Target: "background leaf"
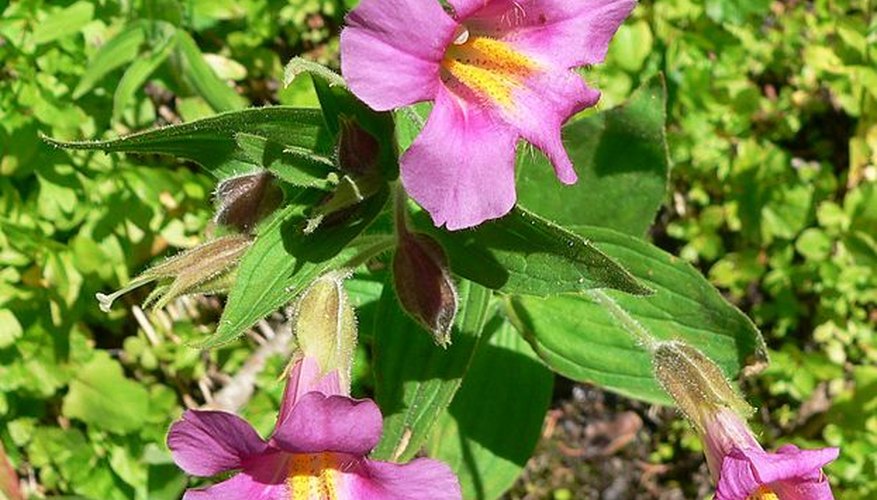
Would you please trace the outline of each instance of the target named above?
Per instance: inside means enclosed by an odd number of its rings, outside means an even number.
[[[150,31],[153,37],[151,49],[145,54],[141,54],[125,71],[115,90],[113,105],[113,119],[118,121],[138,90],[140,90],[149,78],[167,59],[172,53],[178,42],[177,31],[175,27],[168,23],[154,23]]]
[[[179,72],[194,89],[198,95],[202,96],[216,112],[240,110],[247,105],[246,100],[237,94],[226,82],[219,78],[207,62],[198,46],[189,34],[184,31],[178,31],[176,36],[180,68]]]
[[[721,367],[728,376],[735,377],[744,367],[765,364],[767,360],[766,346],[758,331],[748,318],[724,299],[699,272],[688,264],[639,239],[606,229],[581,226],[575,230],[609,255],[627,262],[631,273],[656,292],[648,297],[635,297],[609,290],[577,295],[562,295],[548,298],[512,297],[510,305],[519,327],[541,358],[556,371],[572,379],[590,382],[630,397],[665,404],[671,402],[653,377],[649,351],[631,333],[642,327],[659,339],[684,341],[701,350]]]
[[[640,284],[623,267],[594,247],[586,240],[517,206],[512,212],[503,218],[487,222],[472,230],[453,232],[434,227],[426,212],[419,213],[414,219],[421,230],[435,237],[447,252],[452,270],[459,275],[493,289],[505,292],[545,295],[586,290],[594,288],[611,288],[639,295],[648,294],[649,290]]]
[[[538,358],[531,348],[502,317],[496,316],[488,325],[461,387],[447,411],[442,414],[427,445],[428,455],[448,463],[457,474],[462,486],[464,498],[490,499],[499,498],[514,482],[528,461],[539,438],[544,418],[551,400],[554,375]]]
[[[78,99],[92,89],[101,79],[114,70],[130,63],[136,59],[147,38],[147,31],[157,29],[154,22],[142,20],[132,23],[103,45],[91,59],[83,75],[73,93],[72,98]]]
[[[384,415],[384,426],[381,440],[371,455],[376,459],[406,462],[417,454],[439,416],[450,403],[468,369],[488,315],[490,291],[474,283],[463,281],[458,286],[460,304],[452,334],[452,345],[445,350],[434,344],[432,335],[421,327],[402,310],[392,286],[385,285],[375,318],[374,367],[376,382],[375,398]]]
[[[148,405],[149,397],[146,389],[140,384],[125,377],[119,364],[102,351],[97,351],[91,361],[82,366],[71,381],[68,394],[64,398],[62,411],[65,416],[83,421],[87,424],[115,433],[124,433],[136,430],[143,426],[148,415]]]

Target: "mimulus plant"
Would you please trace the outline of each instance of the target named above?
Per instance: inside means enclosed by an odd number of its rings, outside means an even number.
[[[401,178],[406,191],[431,214],[435,224],[453,230],[474,226],[509,213],[515,202],[515,151],[521,137],[547,154],[561,183],[572,184],[578,179],[561,139],[561,126],[574,114],[597,103],[601,93],[588,87],[573,68],[603,61],[611,38],[636,4],[635,0],[448,0],[453,12],[447,13],[438,0],[365,0],[347,16],[347,27],[341,34],[342,72],[353,92],[375,110],[389,110],[424,101],[435,101],[432,112],[421,133],[401,159]]]

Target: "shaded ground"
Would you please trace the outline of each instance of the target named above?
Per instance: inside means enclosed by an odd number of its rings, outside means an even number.
[[[629,400],[584,384],[576,384],[565,379],[558,379],[552,408],[547,415],[542,437],[522,476],[504,498],[509,499],[599,499],[603,500],[703,498],[712,492],[708,471],[701,455],[680,447],[672,448],[672,459],[663,463],[654,457],[657,449],[680,440],[667,438],[672,434],[679,435],[680,419],[675,410]]]

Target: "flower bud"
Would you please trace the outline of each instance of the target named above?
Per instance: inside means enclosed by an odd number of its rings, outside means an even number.
[[[233,280],[234,273],[241,258],[252,243],[252,237],[244,235],[229,235],[208,242],[174,256],[150,268],[135,278],[125,287],[109,295],[100,293],[96,294],[102,311],[108,312],[117,298],[126,293],[150,282],[157,281],[158,285],[145,301],[144,306],[153,304],[157,308],[162,307],[175,298],[196,293],[220,293],[228,290]]]
[[[339,119],[340,129],[337,150],[338,165],[341,170],[355,177],[360,177],[376,173],[380,150],[380,144],[374,136],[359,125],[356,120],[342,115]]]
[[[280,206],[283,197],[282,189],[274,182],[274,178],[267,170],[255,173],[230,178],[220,183],[216,191],[216,196],[218,207],[214,220],[218,224],[234,227],[243,233],[250,234],[257,223]]]
[[[342,281],[343,277],[335,273],[331,273],[318,279],[304,292],[295,306],[293,328],[302,355],[306,358],[315,359],[319,364],[322,375],[337,370],[341,389],[347,393],[350,388],[350,380],[354,349],[357,341],[357,330],[355,314],[344,289]]]
[[[441,246],[430,237],[422,234],[411,233],[400,227],[398,244],[393,260],[394,285],[403,309],[432,334],[437,344],[447,348],[451,341],[451,332],[458,306],[458,296],[447,263],[447,259]]]
[[[717,365],[698,350],[681,342],[661,342],[654,352],[653,365],[656,377],[667,393],[671,395],[680,409],[699,431],[705,430],[706,423],[720,408],[729,408],[743,415],[750,415],[753,410],[730,383]]]

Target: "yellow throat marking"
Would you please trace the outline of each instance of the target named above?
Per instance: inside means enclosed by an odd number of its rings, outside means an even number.
[[[290,462],[289,471],[287,482],[293,499],[336,500],[340,497],[336,488],[340,473],[340,461],[330,453],[316,453],[312,454],[294,454]]]
[[[442,62],[442,68],[453,78],[473,92],[506,108],[510,108],[513,104],[512,93],[514,89],[522,87],[525,79],[534,73],[538,68],[538,63],[516,51],[504,42],[492,38],[477,36],[468,36],[468,32],[463,32],[454,44],[449,47]]]
[[[746,500],[779,500],[779,496],[771,490],[765,486],[761,486],[758,490],[751,494]]]

